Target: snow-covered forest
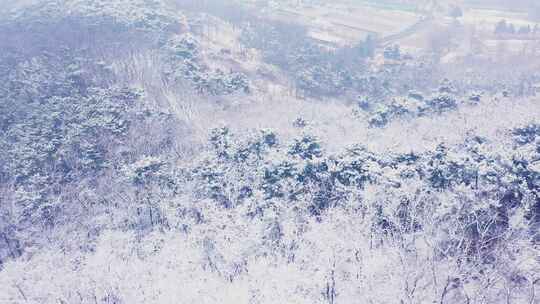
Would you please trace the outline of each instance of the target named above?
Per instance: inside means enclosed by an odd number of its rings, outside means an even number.
[[[0,304],[36,303],[57,304],[208,303],[247,304],[430,304],[540,304],[540,71],[540,6],[526,1],[375,1],[121,0],[0,0]]]

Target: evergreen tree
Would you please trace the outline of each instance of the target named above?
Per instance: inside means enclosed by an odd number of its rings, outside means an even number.
[[[500,20],[496,25],[494,33],[500,35],[500,34],[504,34],[508,33],[509,29],[508,25],[506,21],[507,20]]]

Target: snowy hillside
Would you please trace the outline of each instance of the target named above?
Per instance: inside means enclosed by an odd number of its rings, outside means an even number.
[[[540,303],[540,28],[540,7],[516,1],[346,1],[47,0],[0,2],[0,70],[0,304],[37,303],[82,303],[105,304],[150,303],[313,304]]]

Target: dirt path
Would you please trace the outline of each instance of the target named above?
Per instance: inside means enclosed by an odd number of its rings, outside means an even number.
[[[419,30],[424,27],[431,22],[434,18],[432,17],[422,17],[421,19],[412,25],[408,27],[402,31],[398,33],[383,37],[378,40],[379,45],[383,46],[387,45],[396,41],[407,37],[414,34]]]

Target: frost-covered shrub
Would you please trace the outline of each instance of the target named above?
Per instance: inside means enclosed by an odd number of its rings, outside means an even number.
[[[341,154],[335,158],[335,162],[332,171],[334,176],[340,184],[350,187],[362,187],[370,182],[375,182],[377,173],[380,165],[376,156],[363,147],[357,146],[351,148],[346,152]]]
[[[443,189],[461,184],[470,185],[474,182],[477,177],[476,169],[468,156],[456,154],[450,151],[443,145],[439,145],[433,154],[430,155],[425,170],[432,187],[435,189]]]
[[[399,45],[395,45],[391,46],[386,46],[383,52],[384,58],[388,59],[397,60],[401,59],[401,54]]]
[[[526,126],[517,128],[512,131],[512,133],[516,142],[521,145],[533,143],[537,138],[540,138],[540,125],[538,124],[531,124]]]
[[[208,197],[218,202],[225,207],[231,207],[255,195],[257,191],[262,191],[260,185],[264,172],[263,164],[270,153],[278,148],[279,144],[277,137],[271,130],[263,130],[250,134],[246,139],[242,140],[232,134],[227,127],[212,130],[210,137],[210,152],[201,156],[199,161],[190,170],[194,179],[204,182],[196,186],[201,190],[202,198]]]
[[[449,110],[454,109],[457,107],[457,102],[455,98],[451,95],[446,93],[442,93],[437,95],[426,101],[426,105],[427,107],[428,108],[423,111],[431,111],[439,113],[445,111]]]
[[[212,146],[213,150],[217,154],[218,158],[231,158],[233,151],[231,151],[232,147],[232,140],[229,128],[225,127],[220,128],[212,130],[210,137],[210,142]]]
[[[265,168],[264,175],[261,187],[265,195],[265,199],[280,198],[285,197],[289,192],[288,185],[290,185],[289,181],[294,180],[298,173],[295,164],[290,162],[285,161],[274,165],[270,165]]]
[[[369,98],[370,97],[364,96],[358,96],[359,102],[358,100],[358,105],[360,108],[361,109],[365,111],[369,110],[372,104],[372,103]]]
[[[293,123],[293,126],[297,128],[305,128],[308,124],[308,122],[304,119],[302,117],[298,117]]]
[[[372,113],[368,120],[368,124],[372,127],[383,127],[389,123],[391,116],[391,111],[387,106],[383,105],[378,105],[377,109]]]
[[[448,79],[447,80],[446,78],[442,80],[437,90],[439,94],[456,94],[457,92],[457,90],[454,83]]]
[[[331,66],[326,66],[321,64],[303,68],[297,74],[296,86],[311,96],[315,96],[319,94],[328,95],[338,95],[345,91],[346,87],[344,84],[345,79],[343,78],[344,74],[333,70]]]
[[[199,59],[200,53],[200,46],[198,41],[195,37],[188,33],[174,36],[168,40],[164,46],[170,54],[170,56],[174,56],[178,60],[194,60]]]
[[[113,21],[119,25],[143,30],[160,32],[163,31],[178,31],[182,30],[185,22],[185,17],[177,12],[176,12],[163,1],[159,0],[116,0],[112,1],[96,0],[44,0],[30,7],[25,7],[23,11],[17,11],[12,15],[12,19],[18,22],[29,24],[38,23],[42,20],[48,21],[73,18],[74,19],[84,19],[95,23]]]
[[[219,95],[226,95],[238,92],[250,93],[250,84],[245,74],[238,72],[232,72],[226,73],[219,69],[213,69],[205,64],[204,58],[201,54],[200,43],[193,35],[186,33],[181,35],[175,35],[165,42],[161,49],[165,57],[166,70],[164,72],[165,76],[174,81],[179,81],[188,80],[196,91],[202,94]]]
[[[312,160],[315,158],[322,156],[321,146],[320,145],[317,138],[310,135],[306,135],[301,138],[296,140],[292,145],[289,150],[289,154],[291,155],[300,157],[302,159],[307,159]]]
[[[149,182],[155,178],[159,178],[163,173],[162,171],[166,163],[162,160],[156,157],[144,157],[138,161],[128,166],[124,169],[126,176],[128,180],[136,185],[143,185]]]
[[[117,170],[138,157],[142,133],[134,137],[134,130],[150,124],[155,128],[164,126],[164,122],[145,109],[147,100],[141,90],[114,84],[117,79],[112,70],[105,68],[111,57],[96,59],[97,46],[90,47],[70,41],[84,28],[90,32],[101,26],[108,28],[98,44],[108,40],[112,32],[117,33],[117,43],[123,43],[129,30],[100,15],[74,20],[52,16],[48,19],[40,15],[47,5],[26,16],[13,15],[14,19],[0,25],[0,32],[11,31],[13,27],[27,17],[39,22],[26,24],[28,31],[21,30],[15,34],[34,32],[21,45],[13,43],[16,39],[1,42],[9,44],[9,52],[0,54],[0,66],[5,67],[0,75],[0,125],[2,129],[0,153],[5,156],[0,163],[0,177],[2,185],[10,185],[14,194],[9,200],[18,208],[8,208],[9,204],[0,204],[0,214],[8,214],[8,221],[0,229],[0,234],[5,233],[11,245],[17,243],[21,249],[33,244],[40,244],[71,223],[66,219],[73,217],[82,218],[81,234],[84,229],[100,229],[102,222],[88,223],[113,204],[109,198],[117,194],[104,188],[117,186],[116,191],[127,189],[122,181],[123,174]],[[169,149],[171,145],[162,145],[165,141],[170,140],[170,133],[165,132],[159,136],[145,139],[144,150],[153,152],[159,149]],[[90,44],[97,41],[81,39]],[[169,121],[169,131],[175,124]],[[93,233],[88,233],[87,238],[91,240]],[[115,220],[121,221],[122,216],[116,216]],[[126,49],[118,47],[120,53]],[[0,259],[6,257],[2,252]],[[95,193],[88,196],[83,193]],[[83,245],[89,248],[93,245]]]
[[[397,97],[399,98],[393,98],[389,105],[390,111],[391,111],[393,116],[402,116],[408,114],[414,114],[418,113],[419,106],[419,102],[414,99],[410,98],[401,98]]]
[[[306,134],[295,140],[288,147],[280,145],[275,133],[265,130],[259,135],[243,141],[232,135],[227,128],[213,130],[210,141],[215,152],[202,158],[200,163],[193,168],[194,179],[203,182],[201,194],[225,206],[235,206],[245,199],[262,197],[266,200],[281,200],[304,204],[311,215],[319,215],[325,210],[347,199],[351,193],[376,180],[381,165],[375,156],[363,148],[356,147],[341,155],[327,156],[315,137]]]
[[[478,92],[472,92],[469,96],[469,101],[473,103],[477,103],[481,101],[482,97],[482,93]]]

